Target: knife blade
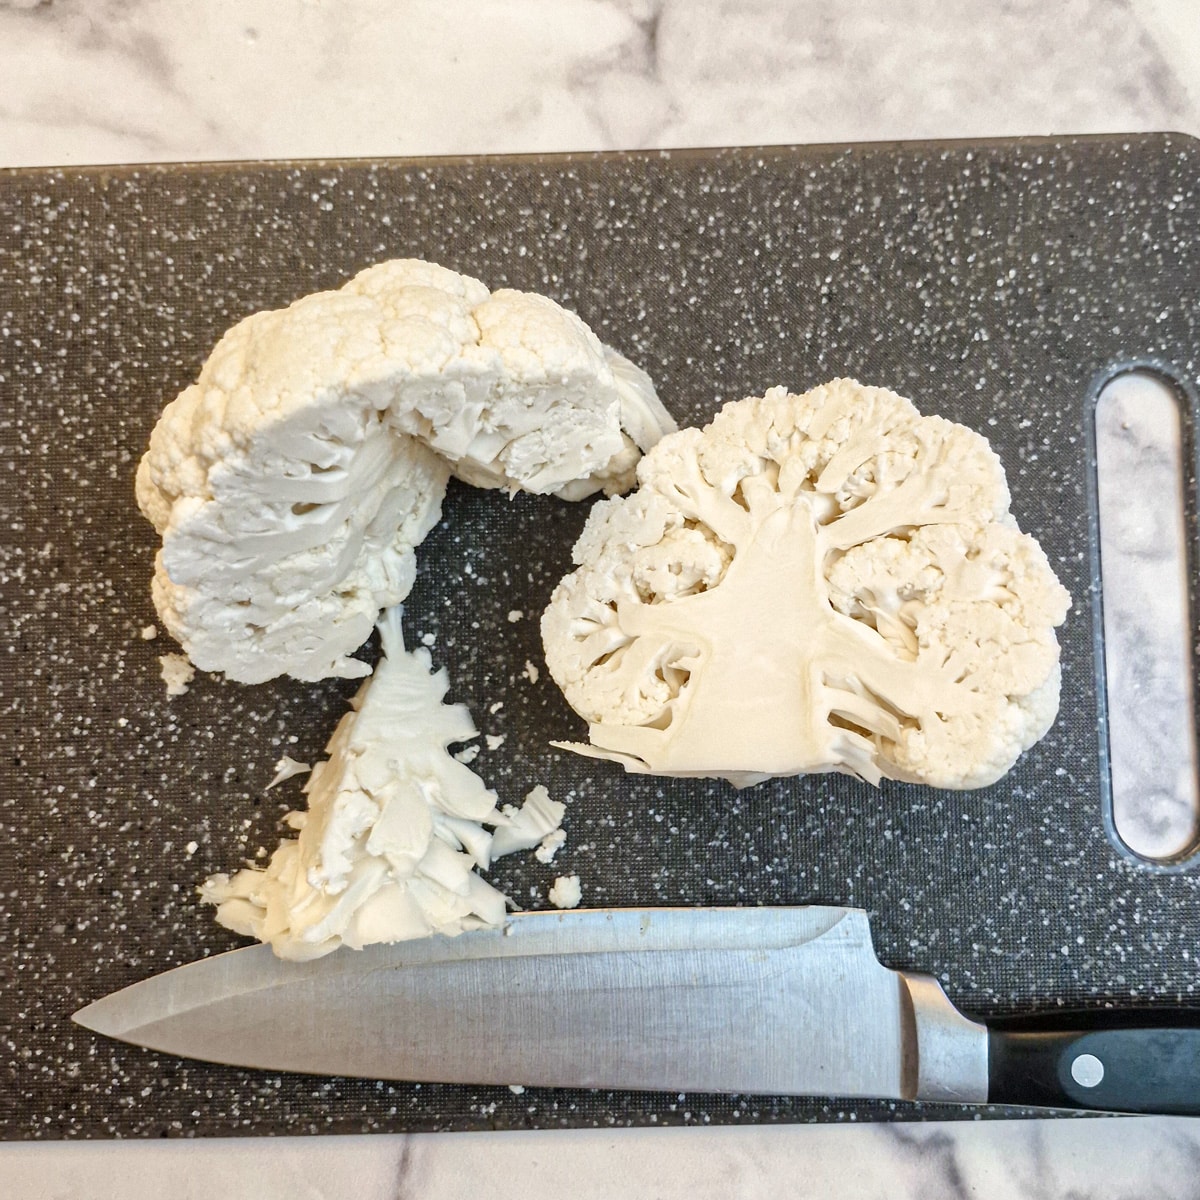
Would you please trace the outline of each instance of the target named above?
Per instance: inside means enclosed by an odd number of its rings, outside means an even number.
[[[1009,1104],[1200,1114],[1200,1011],[1058,1014],[1021,1023],[982,1023],[959,1013],[933,977],[885,968],[876,958],[866,913],[845,907],[594,910],[516,915],[504,927],[337,953],[305,963],[280,962],[266,945],[240,949],[165,972],[102,998],[74,1014],[74,1021],[100,1034],[173,1055],[248,1068],[411,1081],[699,1092],[759,1093]]]

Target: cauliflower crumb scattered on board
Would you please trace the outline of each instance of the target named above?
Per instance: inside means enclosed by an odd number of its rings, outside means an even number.
[[[142,640],[150,641],[155,639],[158,634],[158,630],[156,626],[151,624],[143,627],[140,631],[140,636]]]
[[[180,696],[188,692],[190,684],[195,676],[195,668],[185,655],[174,653],[158,656],[161,668],[161,677],[166,684],[168,697]]]
[[[526,660],[522,674],[531,684],[537,684],[540,674],[538,667],[530,660]]]
[[[571,909],[576,907],[581,903],[582,892],[579,875],[557,876],[547,896],[552,904],[561,909]]]
[[[478,756],[482,749],[478,743],[474,743],[466,746],[454,753],[453,757],[459,762],[465,765],[472,763]]]
[[[497,735],[489,734],[484,736],[488,751],[495,751],[503,744],[507,737],[506,733]]]
[[[535,857],[540,863],[549,864],[566,841],[566,833],[560,828],[547,833],[543,838],[535,851]]]
[[[521,610],[515,609],[509,611],[507,615],[507,620],[511,623],[516,623],[520,621],[524,618],[524,612]]]
[[[311,765],[297,760],[285,754],[275,764],[275,774],[264,790],[268,791],[288,779],[311,771]]]
[[[589,722],[590,745],[555,743],[645,774],[722,777],[739,786],[796,774],[837,770],[877,784],[883,776],[958,790],[991,785],[1050,728],[1058,709],[1060,673],[1056,630],[1071,604],[1037,542],[1016,527],[1002,465],[983,437],[962,425],[921,413],[894,392],[840,379],[799,396],[777,387],[762,397],[727,404],[707,427],[669,434],[641,460],[636,494],[596,504],[574,549],[575,571],[559,584],[541,621],[547,666],[571,705]]]
[[[545,785],[536,785],[527,794],[520,809],[512,805],[504,805],[502,811],[508,822],[496,830],[493,844],[498,855],[532,848],[558,832],[566,809],[564,802],[552,800]]]

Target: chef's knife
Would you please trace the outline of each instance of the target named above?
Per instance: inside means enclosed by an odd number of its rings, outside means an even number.
[[[411,1081],[808,1095],[1024,1105],[1200,1115],[1200,1011],[1049,1013],[1016,1025],[971,1021],[953,1007],[933,977],[887,969],[875,957],[866,913],[851,908],[813,907],[603,910],[518,915],[506,927],[332,954],[308,963],[281,962],[266,945],[240,949],[166,972],[107,996],[75,1014],[75,1021],[102,1034],[175,1055],[252,1068]]]

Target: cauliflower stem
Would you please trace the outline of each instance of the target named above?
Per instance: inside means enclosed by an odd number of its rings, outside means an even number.
[[[497,807],[497,797],[472,770],[449,754],[449,746],[477,736],[466,706],[444,704],[448,683],[445,672],[432,672],[428,650],[405,651],[398,606],[379,623],[384,654],[372,677],[364,683],[328,742],[326,759],[315,765],[305,789],[309,808],[288,815],[299,836],[281,843],[265,869],[253,867],[208,878],[201,891],[203,900],[216,906],[219,924],[270,944],[278,957],[299,960],[323,956],[343,944],[352,948],[503,924],[507,899],[477,873],[500,855],[532,847],[558,830],[566,805],[550,799],[543,787],[533,788],[523,807]]]

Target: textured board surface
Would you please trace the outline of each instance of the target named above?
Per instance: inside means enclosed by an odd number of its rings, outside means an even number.
[[[1115,847],[1102,820],[1104,765],[1097,683],[1088,406],[1099,380],[1130,361],[1154,361],[1195,395],[1200,258],[1198,151],[1186,138],[1142,137],[1052,142],[844,147],[567,158],[32,171],[0,173],[0,577],[4,627],[0,891],[0,1132],[9,1137],[277,1133],[971,1115],[952,1108],[794,1099],[472,1089],[266,1075],[174,1060],[91,1036],[67,1019],[82,1004],[150,974],[241,943],[197,904],[197,882],[275,845],[302,781],[264,791],[280,753],[314,762],[354,686],[341,681],[240,686],[209,675],[169,702],[157,671],[170,639],[144,640],[155,537],[133,503],[132,474],[162,404],[190,381],[219,335],[242,316],[339,283],[372,261],[409,254],[558,299],[651,372],[680,423],[702,422],[720,404],[783,382],[797,392],[840,373],[890,387],[989,436],[1006,465],[1019,523],[1041,540],[1076,605],[1063,632],[1064,700],[1058,725],[1000,786],[962,795],[888,783],[880,791],[837,777],[770,783],[738,793],[721,783],[654,781],[553,751],[548,740],[581,732],[545,671],[531,684],[524,663],[542,664],[536,621],[586,516],[587,506],[452,487],[442,521],[420,552],[421,571],[404,617],[410,645],[426,635],[483,732],[507,736],[473,765],[510,802],[539,782],[568,802],[568,844],[551,868],[523,854],[501,860],[490,877],[522,904],[541,907],[555,873],[579,873],[588,906],[834,903],[867,908],[884,963],[935,973],[959,1005],[984,1015],[1064,1005],[1196,1003],[1200,874],[1149,870]]]

